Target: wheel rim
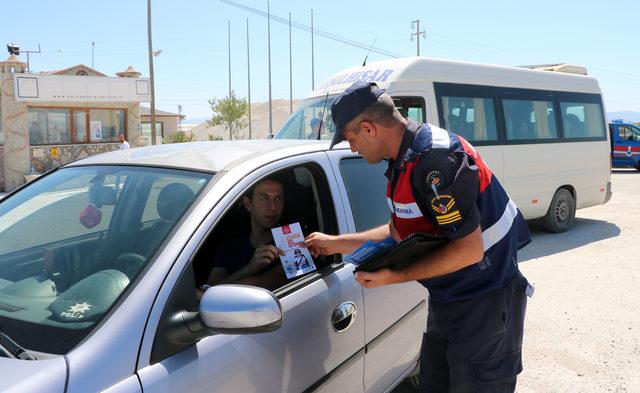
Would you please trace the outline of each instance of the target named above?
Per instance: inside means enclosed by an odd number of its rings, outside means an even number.
[[[559,200],[556,206],[555,211],[555,215],[558,222],[566,222],[569,217],[570,211],[569,213],[569,208],[567,200],[563,198]]]

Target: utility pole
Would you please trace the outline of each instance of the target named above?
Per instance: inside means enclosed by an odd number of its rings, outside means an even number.
[[[311,70],[312,86],[312,90],[315,90],[314,75],[315,74],[314,69],[314,36],[313,15],[313,9],[311,9]]]
[[[417,48],[417,56],[420,56],[420,43],[419,45],[420,40],[420,36],[421,34],[423,38],[426,38],[426,34],[424,30],[420,31],[419,25],[420,23],[420,19],[412,21],[411,27],[413,30],[414,26],[415,23],[416,27],[416,32],[411,34],[410,39],[412,41],[413,41],[413,37],[416,36]]]
[[[247,54],[248,88],[248,111],[249,139],[252,139],[252,135],[251,130],[252,132],[251,119],[251,94],[250,71],[250,61],[249,38],[249,25],[248,18],[246,18],[247,38]]]
[[[273,139],[273,133],[272,110],[272,95],[271,72],[271,62],[270,39],[270,4],[267,0],[267,5],[268,9],[267,13],[268,23],[268,81],[269,87],[268,85],[269,97],[269,139]]]
[[[151,138],[151,144],[156,146],[156,133],[155,110],[155,101],[154,78],[153,57],[152,34],[151,4],[151,0],[147,0],[147,7],[148,41],[148,54],[149,60],[150,82],[151,103],[150,104]]]
[[[231,98],[231,56],[230,41],[231,43],[230,34],[230,19],[228,22],[228,65],[229,73],[228,78],[229,86],[228,93],[228,97]]]
[[[290,84],[290,113],[292,113],[292,48],[291,27],[291,12],[289,12],[289,52]]]
[[[91,65],[92,63],[91,67],[93,70],[94,66],[94,54],[95,42],[92,41],[91,46],[92,44],[91,61]]]
[[[178,131],[182,132],[182,105],[179,104],[177,105],[178,109],[178,115],[179,113],[178,122]]]

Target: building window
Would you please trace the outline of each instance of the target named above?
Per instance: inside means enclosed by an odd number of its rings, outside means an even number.
[[[151,122],[144,122],[140,124],[141,136],[140,146],[149,146],[152,144],[151,131]],[[162,144],[163,136],[163,122],[156,122],[156,144]]]
[[[31,145],[50,144],[64,144],[69,143],[70,131],[70,110],[66,109],[55,109],[29,108],[28,112],[29,134],[29,141]]]
[[[90,109],[44,108],[32,107],[28,108],[29,138],[30,145],[85,143],[118,142],[118,133],[126,134],[126,109]]]
[[[118,134],[125,133],[125,110],[93,109],[89,111],[90,131],[90,138],[91,142],[118,142]]]

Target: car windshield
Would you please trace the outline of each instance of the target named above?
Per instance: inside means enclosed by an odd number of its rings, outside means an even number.
[[[338,95],[331,95],[327,96],[317,97],[303,100],[296,110],[277,133],[275,139],[306,139],[313,140],[318,139],[318,127],[321,127],[320,132],[320,139],[325,140],[331,140],[335,131],[335,127],[332,120],[331,113],[331,105]],[[319,123],[322,118],[322,124]]]
[[[60,169],[27,186],[0,202],[0,330],[28,350],[61,355],[68,352],[90,332],[152,258],[164,240],[211,178],[213,174],[158,168],[118,166],[86,166]]]

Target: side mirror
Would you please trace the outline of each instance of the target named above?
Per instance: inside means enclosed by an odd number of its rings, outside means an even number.
[[[269,332],[277,330],[281,325],[283,316],[282,307],[278,299],[268,290],[261,288],[243,285],[217,285],[209,288],[203,295],[199,304],[199,311],[191,313],[183,313],[182,318],[189,330],[195,333],[204,329],[210,333],[239,334],[245,334]]]

